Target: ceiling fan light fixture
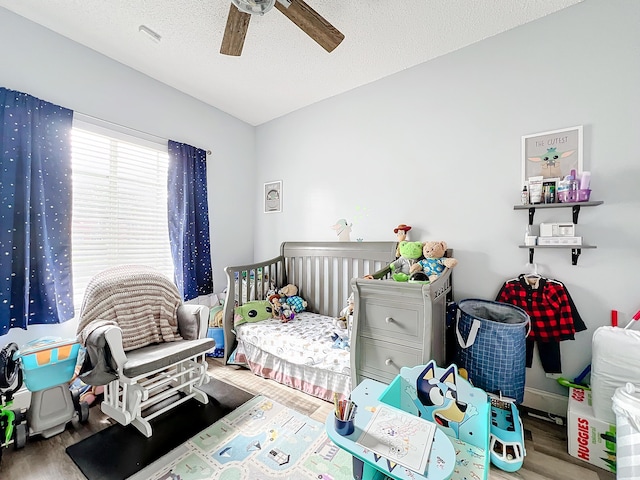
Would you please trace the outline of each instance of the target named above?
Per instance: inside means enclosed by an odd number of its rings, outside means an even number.
[[[254,14],[263,15],[269,11],[274,5],[276,0],[230,0],[240,11],[250,14]]]
[[[220,54],[234,56],[241,56],[249,23],[252,15],[257,14],[262,15],[274,7],[290,20],[314,41],[328,52],[332,52],[344,39],[344,35],[303,0],[231,0],[228,16],[220,49]]]

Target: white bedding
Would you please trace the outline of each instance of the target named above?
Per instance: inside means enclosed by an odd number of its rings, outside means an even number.
[[[270,319],[255,323],[246,323],[236,327],[236,335],[238,342],[234,363],[246,364],[255,374],[272,379],[312,395],[333,402],[335,392],[340,398],[348,396],[351,390],[350,369],[350,351],[340,348],[335,348],[332,336],[337,330],[333,318],[307,312],[296,314],[295,320],[283,324],[279,319]]]

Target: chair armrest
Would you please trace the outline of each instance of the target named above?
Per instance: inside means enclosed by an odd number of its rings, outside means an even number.
[[[112,360],[114,361],[119,375],[122,375],[124,366],[127,360],[126,354],[123,348],[122,335],[122,331],[120,327],[114,326],[105,327],[103,334],[109,348]]]
[[[178,307],[177,313],[178,327],[180,335],[186,340],[194,340],[207,337],[207,333],[209,316],[209,308],[203,305],[187,304],[183,304]]]

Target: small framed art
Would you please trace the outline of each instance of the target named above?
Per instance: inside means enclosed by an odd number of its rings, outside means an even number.
[[[530,177],[539,176],[546,178],[563,178],[570,174],[571,170],[575,170],[578,175],[583,171],[583,126],[577,126],[569,128],[522,136],[522,175],[521,182],[524,186]]]
[[[272,181],[264,184],[264,213],[277,213],[282,211],[282,181]]]

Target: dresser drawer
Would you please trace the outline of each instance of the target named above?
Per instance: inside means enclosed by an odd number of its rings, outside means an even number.
[[[423,364],[422,354],[422,350],[363,336],[358,339],[358,349],[359,357],[357,361],[363,376],[388,383],[400,372],[400,368],[404,366],[413,366]]]
[[[390,338],[400,341],[421,344],[424,334],[424,321],[422,312],[416,305],[409,308],[401,302],[377,302],[369,300],[364,306],[364,315],[361,316],[363,323],[361,326],[361,331],[363,335],[385,339]]]

